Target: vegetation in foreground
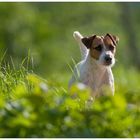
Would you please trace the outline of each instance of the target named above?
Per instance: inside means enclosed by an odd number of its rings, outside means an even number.
[[[89,90],[79,83],[73,86],[70,93],[57,81],[46,80],[33,73],[26,69],[25,69],[22,64],[18,71],[14,69],[9,66],[5,67],[1,67],[0,76],[1,77],[0,84],[0,137],[140,137],[140,123],[139,119],[140,115],[139,103],[140,95],[139,93],[140,89],[140,80],[139,82],[140,75],[136,70],[132,69],[126,72],[121,68],[117,69],[114,73],[119,77],[118,79],[116,75],[116,92],[114,97],[110,96],[102,97],[97,99],[92,102],[86,101],[90,98]],[[75,93],[78,93],[78,98],[74,99],[70,97]],[[133,71],[133,75],[129,73]]]

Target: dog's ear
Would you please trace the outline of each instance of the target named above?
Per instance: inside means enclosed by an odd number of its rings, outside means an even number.
[[[93,41],[96,36],[97,35],[94,35],[90,37],[85,37],[81,39],[82,43],[89,49],[91,46]]]
[[[107,33],[106,36],[109,36],[115,46],[118,44],[119,40],[118,36],[110,35],[112,34]]]

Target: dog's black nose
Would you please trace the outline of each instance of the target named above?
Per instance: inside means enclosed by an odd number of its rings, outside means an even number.
[[[112,58],[108,55],[105,56],[105,61],[107,62],[111,62],[112,60]]]

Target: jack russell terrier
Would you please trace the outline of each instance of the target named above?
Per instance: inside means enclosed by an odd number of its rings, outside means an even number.
[[[111,68],[115,63],[115,58],[114,58],[116,50],[117,42],[118,44],[119,39],[118,37],[110,34],[106,34],[105,36],[99,36],[95,35],[87,37],[83,37],[78,31],[75,31],[73,35],[80,47],[82,58],[82,60],[75,66],[74,71],[72,77],[69,82],[69,88],[76,82],[80,82],[89,87],[91,88],[93,98],[94,97],[98,97],[105,94],[104,93],[105,87],[110,90],[113,96],[114,94],[114,79]]]

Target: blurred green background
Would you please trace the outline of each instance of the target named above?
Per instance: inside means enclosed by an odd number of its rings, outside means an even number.
[[[116,58],[117,60],[115,68],[119,65],[123,66],[126,70],[131,67],[140,68],[140,58],[139,51],[140,53],[139,32],[139,26],[140,18],[139,14],[140,10],[140,3],[117,3],[103,2],[99,3],[93,2],[79,2],[69,3],[64,2],[56,3],[47,2],[29,3],[20,3],[0,3],[0,18],[1,22],[0,27],[0,49],[1,47],[0,55],[2,56],[6,49],[7,61],[10,61],[10,57],[14,58],[13,59],[14,63],[19,64],[28,54],[30,49],[30,54],[33,59],[33,70],[37,73],[44,76],[48,77],[61,74],[66,74],[71,72],[67,64],[72,64],[72,57],[76,62],[80,61],[80,54],[79,47],[73,38],[73,31],[78,30],[85,36],[93,34],[102,35],[109,33],[119,36],[120,40],[117,50]]]
[[[140,3],[134,3],[130,2],[124,3],[103,2],[99,3],[95,2],[76,2],[72,3],[61,2],[57,3],[45,2],[17,3],[0,3],[0,58],[4,57],[3,61],[0,60],[0,137],[136,137],[140,137],[140,81],[140,43],[139,39],[140,7]],[[71,91],[67,91],[68,81],[72,73],[69,66],[75,67],[72,60],[80,62],[80,53],[79,46],[72,36],[75,30],[80,31],[85,37],[92,34],[103,35],[110,33],[119,37],[120,41],[117,47],[116,63],[113,69],[115,80],[115,96],[111,97],[100,97],[89,105],[87,101],[90,97],[90,93],[88,89],[82,88],[78,85],[74,85]],[[80,99],[72,99],[70,95],[77,93]],[[11,67],[7,64],[11,63]]]

